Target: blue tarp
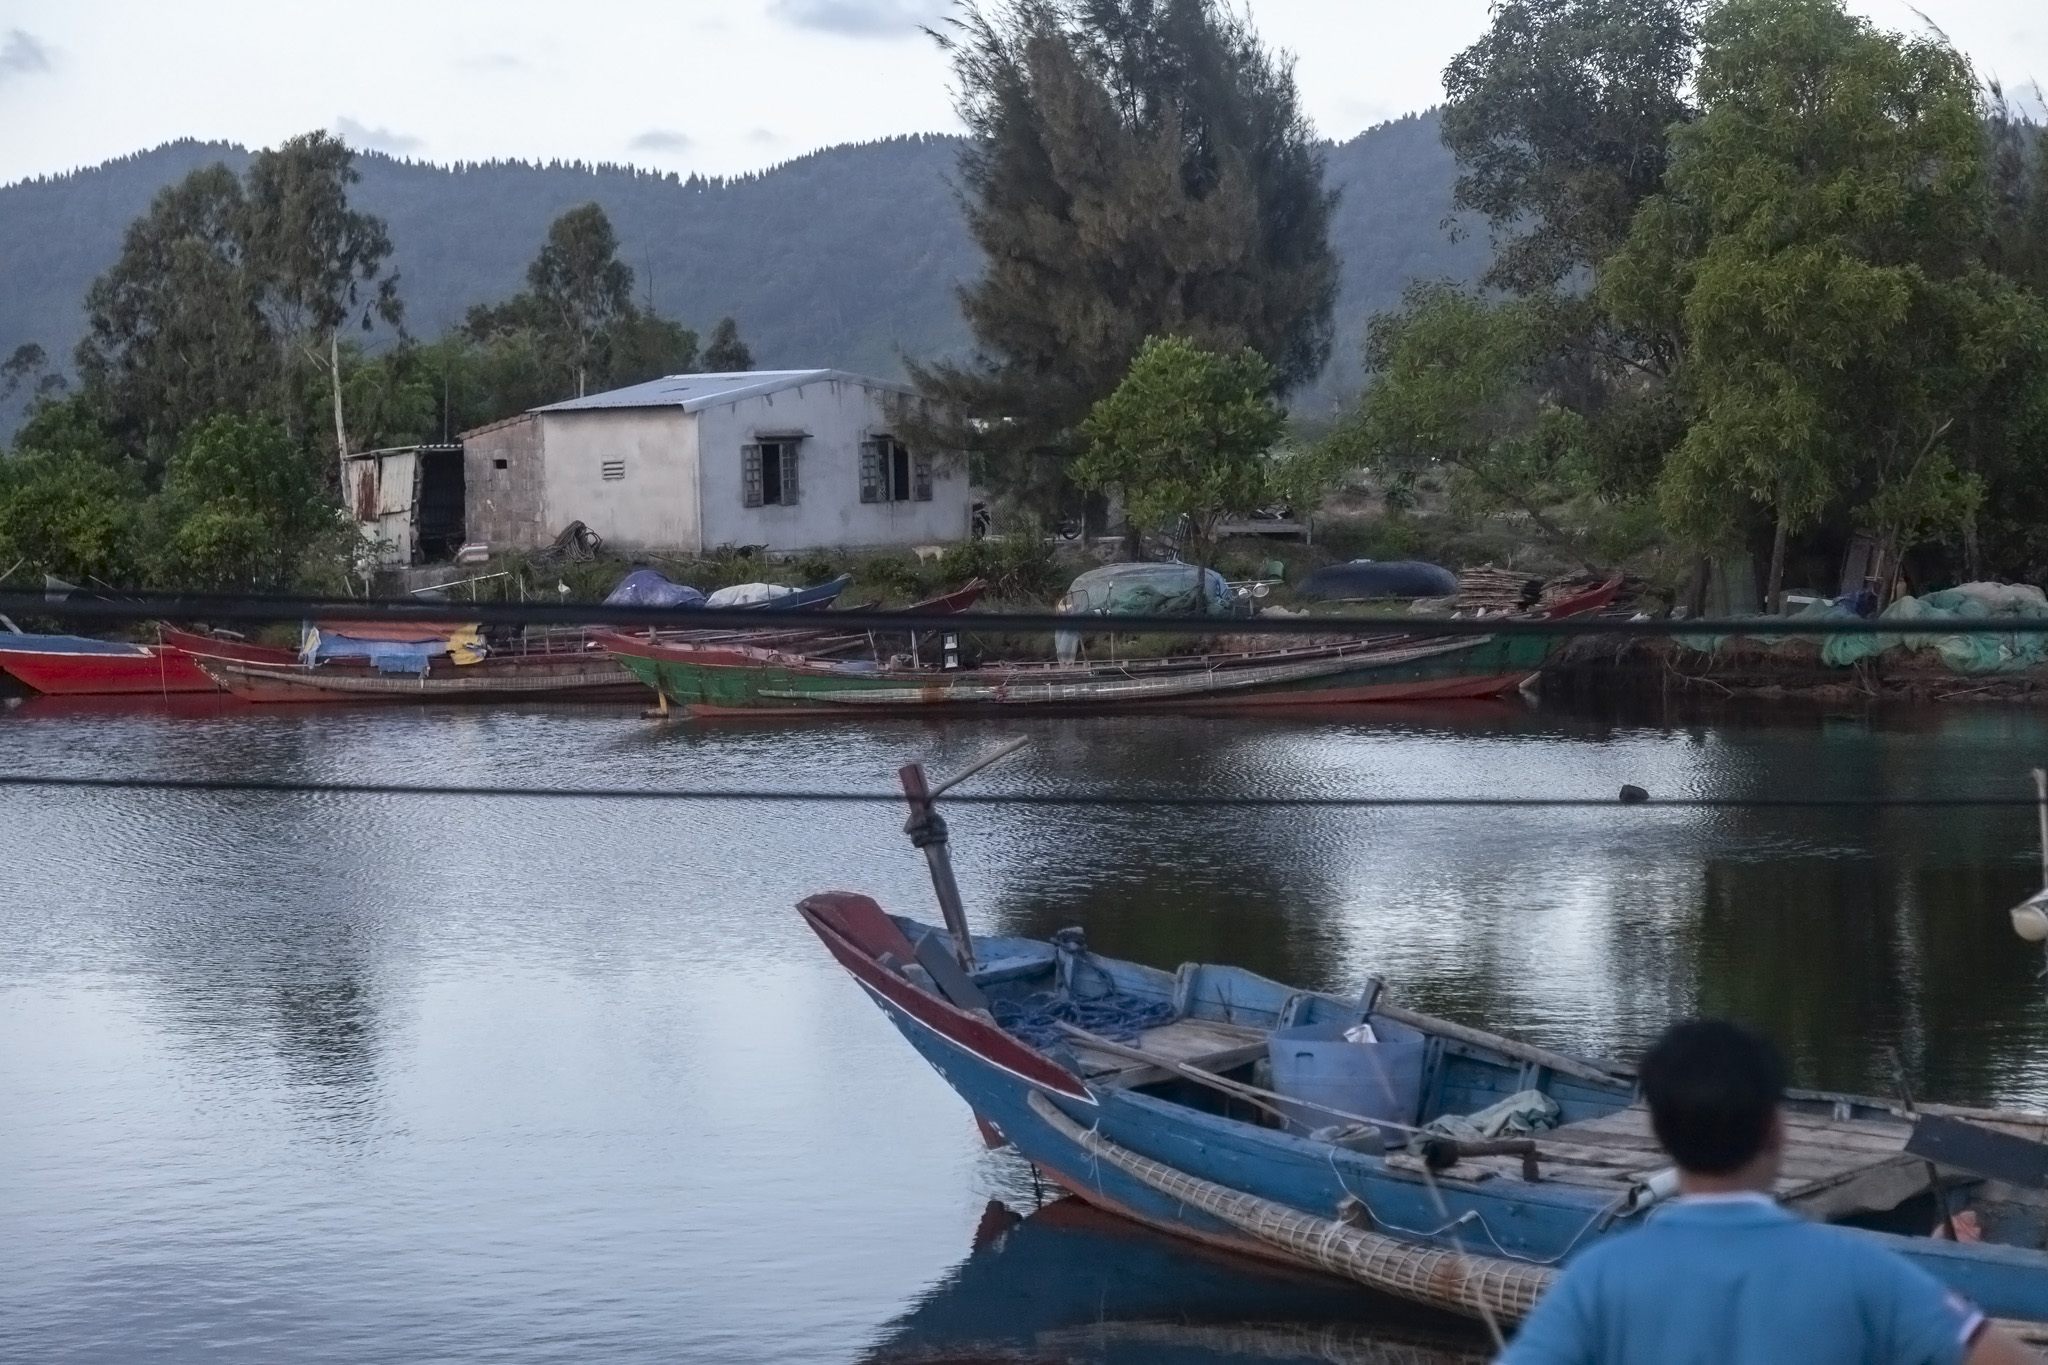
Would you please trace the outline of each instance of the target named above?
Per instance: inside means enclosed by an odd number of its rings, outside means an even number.
[[[628,574],[604,600],[604,605],[663,608],[696,606],[705,603],[705,595],[694,587],[673,582],[654,569],[638,569]]]
[[[1358,560],[1326,566],[1311,573],[1295,588],[1298,596],[1311,599],[1404,598],[1435,598],[1455,595],[1460,589],[1455,575],[1441,566],[1423,561],[1388,561]]]
[[[303,656],[307,663],[314,664],[334,659],[367,659],[379,672],[425,674],[432,658],[449,652],[447,639],[404,641],[369,639],[336,634],[326,631],[315,631]]]

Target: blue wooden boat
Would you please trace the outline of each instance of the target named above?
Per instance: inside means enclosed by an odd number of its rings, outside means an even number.
[[[1231,965],[1187,964],[1172,972],[1091,952],[1077,929],[1044,941],[967,934],[933,797],[915,764],[901,773],[912,805],[911,835],[930,860],[945,925],[922,924],[850,891],[813,895],[797,907],[804,920],[910,1043],[967,1101],[991,1144],[1012,1143],[1044,1176],[1083,1200],[1170,1233],[1227,1250],[1328,1271],[1415,1302],[1506,1323],[1519,1321],[1569,1260],[1599,1242],[1630,1235],[1676,1186],[1636,1097],[1632,1068],[1619,1060],[1568,1055],[1400,1007],[1371,981],[1355,998],[1294,988]],[[2048,1191],[1965,1167],[1933,1164],[1908,1149],[1919,1124],[1961,1120],[1971,1131],[2038,1143],[2048,1138],[2048,1116],[1799,1091],[1790,1101],[1791,1140],[1778,1198],[1809,1217],[1860,1228],[2031,1337],[2048,1321]],[[1377,1099],[1332,1105],[1318,1057],[1363,1023],[1385,1051]],[[1509,1100],[1544,1111],[1529,1134],[1460,1126],[1459,1117],[1496,1125]],[[1957,1242],[1928,1234],[1965,1207],[1976,1212],[1985,1240]],[[1442,1119],[1452,1136],[1421,1131]]]
[[[830,606],[852,582],[852,574],[844,574],[824,583],[794,591],[760,604],[762,610],[804,610]]]

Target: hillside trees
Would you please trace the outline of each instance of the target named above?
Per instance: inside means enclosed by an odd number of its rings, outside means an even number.
[[[1215,0],[988,0],[970,6],[942,42],[954,62],[960,113],[972,135],[959,169],[968,230],[985,256],[984,274],[960,295],[978,350],[972,363],[912,366],[914,381],[936,415],[916,434],[930,446],[976,450],[984,479],[1042,514],[1067,500],[1069,463],[1082,451],[1081,421],[1118,386],[1148,336],[1177,336],[1226,355],[1248,346],[1269,365],[1276,394],[1315,376],[1327,356],[1338,266],[1326,241],[1332,201],[1289,68]]]

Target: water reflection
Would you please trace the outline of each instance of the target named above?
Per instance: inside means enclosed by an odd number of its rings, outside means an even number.
[[[980,1146],[969,1116],[788,912],[801,895],[842,886],[930,916],[930,889],[895,806],[497,801],[0,789],[0,1235],[16,1254],[0,1284],[0,1357],[59,1361],[494,1358],[508,1361],[883,1358],[1456,1360],[1472,1346],[1352,1290],[1222,1261],[1058,1204],[1017,1224],[984,1206],[1033,1207],[1028,1171]],[[1036,934],[1079,922],[1100,949],[1154,963],[1229,960],[1301,984],[1351,990],[1371,970],[1414,1005],[1588,1051],[1638,1049],[1673,1016],[1706,1008],[1751,1018],[1788,1044],[1802,1083],[1888,1092],[1895,1046],[1918,1093],[1968,1101],[2048,1103],[2040,954],[2012,938],[2003,911],[2039,879],[2032,812],[1704,810],[1652,806],[1535,810],[956,807],[949,819],[970,913],[985,927]],[[1611,796],[1628,781],[1666,797],[2023,794],[2048,745],[2043,717],[2013,708],[1854,713],[1661,709],[1586,715],[1509,705],[1229,720],[1181,717],[656,727],[623,710],[269,710],[173,701],[143,706],[30,701],[0,712],[0,771],[467,784],[886,790],[908,758],[949,772],[1016,735],[1034,742],[973,789],[1218,795]]]
[[[993,1200],[981,1216],[970,1255],[885,1329],[862,1359],[868,1365],[947,1362],[1144,1365],[1199,1361],[1316,1362],[1327,1365],[1473,1365],[1491,1355],[1466,1324],[1336,1281],[1212,1252],[1156,1235],[1067,1197],[1024,1216]]]

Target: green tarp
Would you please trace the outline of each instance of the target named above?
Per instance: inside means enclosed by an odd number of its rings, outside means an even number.
[[[1864,634],[1830,635],[1816,638],[1823,663],[1844,668],[1891,650],[1932,652],[1956,674],[1977,675],[2016,672],[2048,664],[2048,630],[1959,634],[1940,630],[1942,622],[1961,620],[2004,620],[2048,623],[2048,596],[2032,585],[1974,583],[1895,601],[1878,619],[1902,629]],[[1815,602],[1789,620],[1854,620],[1856,615],[1845,606]],[[1679,642],[1702,652],[1716,652],[1735,636],[1679,635]],[[1767,645],[1806,637],[1757,637],[1752,643]]]

